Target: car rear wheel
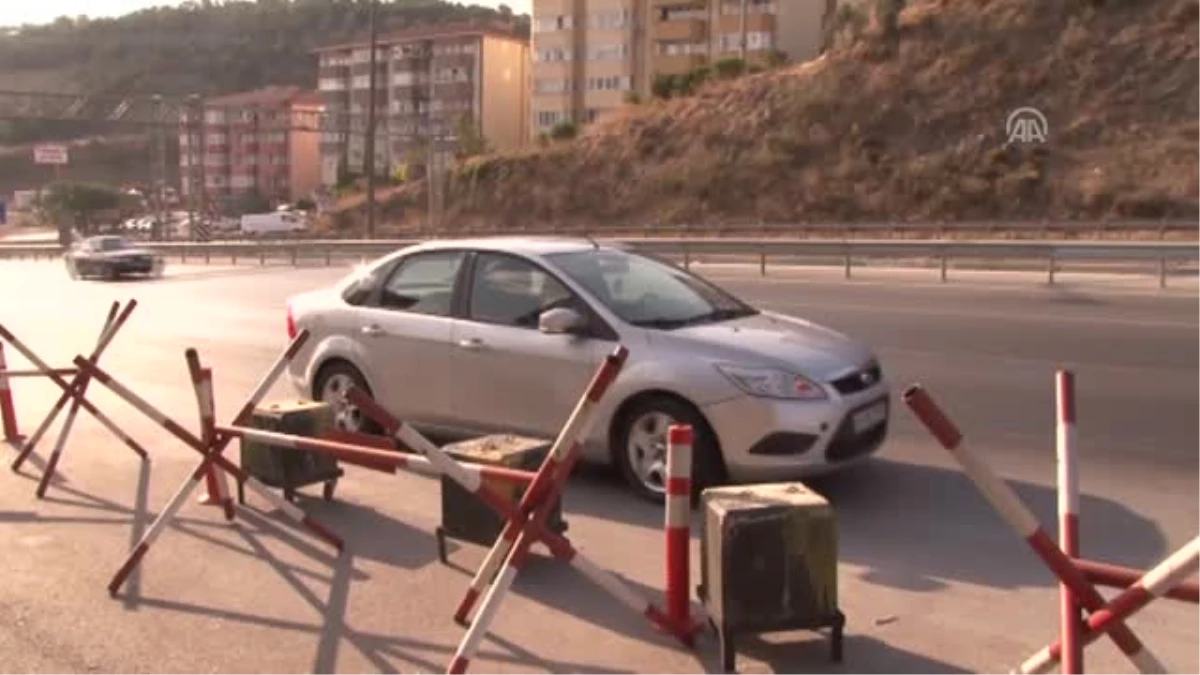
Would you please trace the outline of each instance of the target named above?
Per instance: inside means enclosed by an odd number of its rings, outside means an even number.
[[[353,387],[359,388],[368,394],[372,394],[360,372],[350,364],[339,361],[322,366],[314,385],[314,398],[330,405],[334,415],[334,424],[338,429],[360,433],[377,434],[382,430],[370,420],[363,416],[358,408],[345,399],[345,394]]]
[[[665,396],[656,396],[636,403],[622,415],[618,425],[614,448],[615,461],[627,483],[636,494],[650,501],[659,502],[664,501],[667,478],[667,433],[670,426],[676,424],[690,425],[693,429],[692,470],[693,492],[697,493],[704,488],[722,483],[725,479],[724,464],[715,437],[702,416],[689,405],[678,399]]]

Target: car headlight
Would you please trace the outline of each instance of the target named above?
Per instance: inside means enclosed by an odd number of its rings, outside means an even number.
[[[768,398],[803,400],[820,400],[828,398],[821,386],[809,379],[797,374],[774,368],[753,367],[728,364],[716,364],[716,368],[736,386],[750,395]]]

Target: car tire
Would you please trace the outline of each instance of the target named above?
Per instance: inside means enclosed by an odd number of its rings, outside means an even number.
[[[673,424],[690,425],[693,430],[692,469],[693,500],[704,488],[722,484],[727,480],[723,458],[715,435],[704,418],[694,407],[680,399],[668,396],[654,396],[639,401],[623,412],[617,421],[613,442],[614,462],[631,490],[641,498],[660,504],[665,500],[667,427]]]
[[[372,392],[362,374],[352,365],[343,361],[333,361],[322,366],[314,380],[312,396],[314,400],[326,402],[334,409],[334,425],[342,430],[370,434],[380,434],[383,428],[361,414],[355,407],[337,399],[352,386],[360,389],[373,396]]]

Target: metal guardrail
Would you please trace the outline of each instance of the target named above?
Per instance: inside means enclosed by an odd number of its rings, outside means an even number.
[[[1161,288],[1173,272],[1191,271],[1190,266],[1200,261],[1200,246],[1195,242],[1136,242],[911,240],[837,240],[750,238],[691,239],[667,238],[597,239],[658,255],[680,259],[685,268],[700,260],[729,259],[757,262],[761,275],[767,275],[768,267],[810,264],[816,259],[841,263],[845,277],[851,278],[854,266],[872,260],[919,261],[925,266],[938,268],[941,281],[947,281],[951,268],[993,268],[1002,261],[1042,264],[1052,285],[1067,263],[1125,265],[1154,263]],[[284,261],[290,264],[332,264],[349,260],[372,259],[421,241],[417,239],[393,239],[385,240],[323,240],[255,242],[250,241],[146,243],[145,247],[182,262],[210,263],[215,259],[237,262],[257,259],[263,266],[269,261]],[[60,257],[64,251],[58,244],[0,243],[0,259],[39,259]]]

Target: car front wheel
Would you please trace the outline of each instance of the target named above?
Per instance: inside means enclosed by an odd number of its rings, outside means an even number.
[[[369,419],[363,416],[358,408],[345,399],[345,395],[352,387],[360,389],[371,396],[371,392],[360,372],[350,364],[341,361],[331,363],[321,368],[314,386],[314,398],[330,405],[333,411],[335,427],[345,431],[375,434],[381,429]]]
[[[692,469],[693,494],[698,494],[703,488],[721,484],[725,479],[725,470],[719,447],[712,432],[701,415],[689,405],[673,397],[653,397],[639,402],[623,414],[618,424],[614,448],[614,459],[624,478],[634,492],[647,500],[661,503],[664,499],[667,480],[667,436],[669,427],[676,424],[689,425],[693,430]]]

